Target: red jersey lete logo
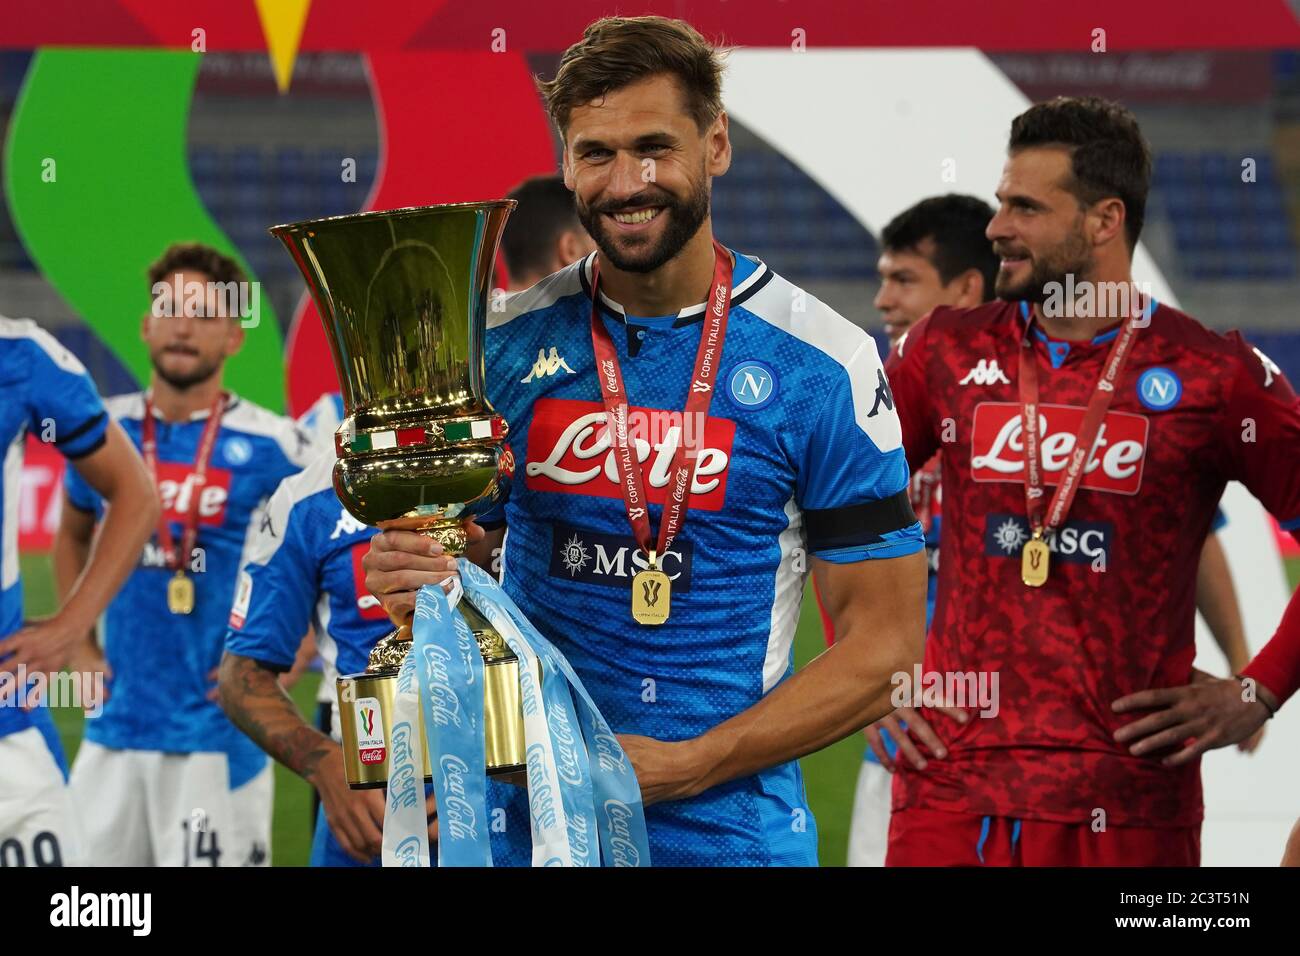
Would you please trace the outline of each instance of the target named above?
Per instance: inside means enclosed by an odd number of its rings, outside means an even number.
[[[1103,420],[1092,456],[1085,466],[1082,488],[1129,495],[1136,494],[1140,488],[1150,424],[1145,416],[1125,412],[1109,411]],[[1024,481],[1024,444],[1019,403],[987,402],[976,405],[972,434],[971,475],[975,481]],[[1042,404],[1039,408],[1040,440],[1045,485],[1058,484],[1073,451],[1084,413],[1084,407]]]
[[[525,462],[526,487],[535,490],[621,499],[618,469],[602,403],[561,399],[541,399],[534,405],[534,421],[529,431]],[[633,406],[629,408],[629,432],[644,470],[647,500],[662,505],[666,498],[672,456],[682,437],[681,414]],[[721,511],[725,500],[726,482],[735,433],[735,422],[710,416],[706,422],[691,490],[691,509]],[[643,439],[639,424],[648,421],[655,433]],[[654,428],[656,422],[666,423],[664,428]]]

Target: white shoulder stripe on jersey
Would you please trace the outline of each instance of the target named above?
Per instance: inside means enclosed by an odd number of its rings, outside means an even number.
[[[745,301],[744,309],[766,322],[829,356],[847,372],[853,398],[855,421],[882,453],[901,447],[901,423],[891,404],[884,409],[877,406],[878,393],[885,381],[883,368],[874,339],[862,329],[813,296],[773,272],[770,281]]]
[[[244,432],[275,439],[288,460],[299,467],[305,467],[311,460],[317,448],[293,419],[275,413],[243,398],[239,398],[231,404],[223,419],[223,426]]]
[[[335,451],[331,448],[326,451],[320,451],[303,470],[283,480],[276,492],[284,491],[288,494],[291,505],[296,504],[319,492],[333,487],[333,467],[337,459]]]
[[[751,257],[746,257],[756,264],[754,271],[732,289],[732,301],[739,299],[769,272],[767,265],[761,260]],[[679,310],[678,319],[702,314],[707,304],[702,302]],[[625,316],[626,312],[621,304],[611,299],[602,291],[600,294],[602,303],[616,314]],[[595,253],[582,260],[583,274],[586,284],[586,289],[590,289],[591,277],[591,266]]]
[[[11,319],[0,315],[0,339],[28,339],[41,348],[58,367],[73,374],[83,374],[87,370],[78,358],[51,334],[30,319]]]
[[[111,417],[118,421],[125,420],[142,420],[144,412],[144,397],[143,392],[134,392],[109,397],[104,400],[105,407]]]
[[[497,328],[526,313],[546,308],[565,296],[581,291],[582,287],[579,269],[586,260],[580,260],[543,279],[530,288],[507,296],[504,300],[504,309],[498,312],[489,307],[487,328]]]
[[[780,682],[791,662],[790,656],[805,588],[807,573],[793,570],[799,566],[792,558],[796,549],[805,545],[802,514],[792,496],[784,506],[788,526],[778,536],[780,558],[776,567],[769,634],[763,665],[762,682],[763,693],[767,694]]]

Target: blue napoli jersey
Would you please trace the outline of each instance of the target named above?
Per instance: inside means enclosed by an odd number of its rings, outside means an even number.
[[[22,470],[26,437],[29,432],[52,443],[64,456],[73,461],[99,449],[104,443],[109,419],[92,380],[78,359],[53,337],[30,321],[0,317],[0,446],[3,450],[3,468],[0,476],[0,638],[18,631],[24,622],[18,546]],[[48,740],[57,741],[48,708],[39,708],[27,713],[13,706],[0,708],[0,737],[38,725]]]
[[[358,521],[341,505],[332,487],[333,450],[321,453],[306,469],[282,482],[265,509],[265,520],[250,527],[244,550],[239,582],[226,636],[226,650],[256,660],[276,670],[287,670],[292,664],[307,628],[314,627],[322,661],[342,675],[364,671],[371,648],[393,628],[380,604],[366,589],[361,560],[377,530]]]
[[[207,675],[220,662],[247,527],[282,480],[306,465],[314,446],[293,421],[234,396],[225,410],[202,490],[193,491],[192,468],[208,413],[202,411],[185,423],[156,422],[159,491],[164,512],[179,548],[183,518],[194,508],[199,514],[196,547],[189,560],[196,593],[194,613],[173,615],[167,607],[167,584],[174,572],[167,568],[156,535],[146,544],[140,562],[106,610],[101,626],[105,652],[112,674],[102,715],[86,724],[86,738],[109,748],[181,752],[222,751],[230,758],[232,788],[254,775],[265,765],[265,754],[227,719],[218,704],[205,696],[212,685]],[[109,399],[107,409],[139,448],[144,410],[142,392]],[[103,501],[72,471],[64,484],[70,505],[103,516]]]
[[[630,531],[604,418],[591,339],[590,256],[503,302],[504,310],[489,315],[486,349],[488,398],[509,423],[515,478],[506,505],[482,520],[485,527],[504,521],[503,583],[530,620],[565,653],[615,731],[671,740],[692,738],[752,706],[792,672],[792,648],[810,555],[841,564],[920,552],[925,544],[906,495],[909,481],[898,416],[871,336],[755,260],[738,254],[732,277],[732,307],[711,407],[703,426],[687,522],[660,565],[672,580],[671,619],[659,627],[637,625],[630,616],[632,575],[646,565]],[[717,787],[694,799],[653,805],[646,812],[654,863],[720,865],[816,864],[816,836],[796,762]],[[658,532],[672,452],[693,422],[680,418],[702,329],[703,304],[666,318],[627,318],[619,305],[605,298],[601,312],[618,351],[631,404],[629,424],[645,476],[652,528]]]

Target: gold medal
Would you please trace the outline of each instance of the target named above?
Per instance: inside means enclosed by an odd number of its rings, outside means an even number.
[[[651,551],[649,567],[635,574],[632,580],[632,615],[635,621],[644,625],[661,625],[669,619],[671,600],[671,580],[666,574],[657,568],[655,552]]]
[[[1042,531],[1035,531],[1032,537],[1025,545],[1022,552],[1022,579],[1025,585],[1032,587],[1042,587],[1048,579],[1049,568],[1050,550],[1042,535]]]
[[[169,611],[174,614],[187,615],[193,612],[195,601],[195,592],[193,580],[178,570],[168,583],[167,594],[167,602]]]

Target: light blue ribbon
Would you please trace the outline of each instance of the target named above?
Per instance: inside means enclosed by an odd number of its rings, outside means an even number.
[[[579,724],[585,746],[577,750],[585,757],[591,781],[590,791],[568,784],[561,775],[561,793],[568,791],[576,806],[592,807],[599,822],[598,831],[604,866],[650,866],[650,855],[640,789],[630,762],[617,739],[568,661],[528,620],[493,578],[469,561],[460,564],[462,585],[474,604],[505,637],[516,629],[540,660],[548,677],[564,676],[564,683],[556,679],[544,680],[544,698],[550,690],[576,693],[584,718]],[[564,718],[573,723],[572,697]],[[555,722],[553,717],[548,720],[554,741]]]
[[[492,866],[486,802],[486,765],[484,735],[483,661],[472,631],[461,614],[452,610],[441,588],[425,587],[418,592],[412,628],[413,646],[408,659],[415,660],[439,821],[438,866]]]

